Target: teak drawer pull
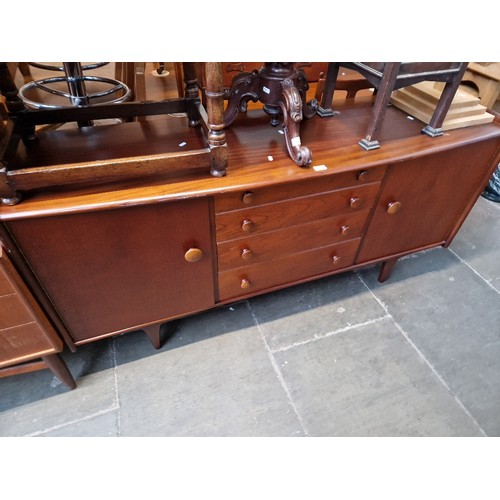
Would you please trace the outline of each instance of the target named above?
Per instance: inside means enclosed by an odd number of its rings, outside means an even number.
[[[241,252],[241,258],[246,261],[248,261],[253,258],[253,253],[251,249],[247,248],[244,248]]]
[[[341,231],[342,236],[348,236],[351,232],[351,227],[347,225],[343,225],[341,228],[340,233]]]
[[[351,208],[359,208],[362,204],[362,199],[358,197],[356,197],[352,196],[349,203]]]
[[[401,203],[398,201],[394,201],[387,204],[387,212],[389,215],[393,215],[397,213],[401,208]]]
[[[335,265],[339,264],[341,260],[341,257],[336,255],[335,254],[332,258],[332,263]]]
[[[247,204],[251,204],[255,202],[255,200],[256,196],[254,192],[248,191],[249,192],[245,192],[242,196],[242,199],[243,203]]]
[[[242,230],[243,230],[246,232],[251,232],[253,231],[255,227],[255,223],[252,221],[248,219],[246,219],[242,222],[241,226]]]
[[[250,288],[251,284],[250,280],[246,279],[248,278],[243,278],[241,281],[240,286],[242,289],[246,289]]]
[[[191,248],[186,251],[184,257],[186,261],[191,263],[198,262],[203,256],[203,251],[197,248]]]

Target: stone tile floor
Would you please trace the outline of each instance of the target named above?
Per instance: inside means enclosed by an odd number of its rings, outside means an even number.
[[[80,347],[75,354],[63,353],[77,382],[77,389],[69,392],[48,370],[0,379],[0,436],[401,436],[500,436],[500,205],[480,198],[449,249],[437,248],[401,259],[384,285],[377,282],[378,266],[330,277],[187,318],[165,327],[165,345],[158,351],[152,347],[144,333],[136,332]]]

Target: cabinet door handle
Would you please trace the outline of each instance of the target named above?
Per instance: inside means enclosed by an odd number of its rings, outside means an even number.
[[[191,248],[186,251],[184,257],[186,261],[191,263],[198,262],[203,256],[203,252],[201,249],[197,248]]]
[[[393,201],[389,203],[388,202],[387,208],[386,210],[389,215],[393,215],[397,213],[401,208],[401,203],[398,201]]]
[[[354,196],[350,198],[350,202],[349,203],[351,208],[356,208],[360,207],[362,203],[362,199]]]
[[[335,254],[332,258],[332,263],[335,265],[339,264],[341,260],[341,257],[336,255]]]
[[[255,200],[256,196],[254,192],[248,191],[249,192],[245,192],[242,196],[242,199],[243,203],[247,204],[251,204],[255,202]]]
[[[251,249],[247,248],[244,248],[241,252],[241,258],[246,261],[248,261],[253,257],[253,253]]]
[[[252,221],[248,219],[245,219],[242,223],[241,228],[246,232],[251,232],[253,231],[255,227],[255,223]]]

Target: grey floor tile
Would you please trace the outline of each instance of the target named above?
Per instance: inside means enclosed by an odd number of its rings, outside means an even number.
[[[480,197],[449,248],[473,268],[493,286],[500,292],[500,204],[492,202]]]
[[[121,436],[297,436],[302,434],[301,425],[276,374],[258,329],[254,325],[247,303],[240,303],[227,308],[213,311],[184,319],[179,325],[175,334],[160,351],[145,357],[138,357],[134,361],[128,353],[126,362],[120,355],[124,347],[117,345],[118,367],[117,371],[120,408]],[[141,336],[134,339],[142,344]]]
[[[44,437],[118,437],[118,409],[114,409],[106,413],[87,418],[71,424],[60,427],[38,435]]]
[[[390,313],[482,427],[488,435],[500,436],[500,295],[449,251],[441,248],[415,255],[398,263],[390,279],[381,285],[377,282],[375,270],[367,270],[361,274],[375,294],[385,305]]]
[[[339,329],[385,316],[385,312],[354,273],[349,272],[293,287],[270,294],[264,295],[250,300],[251,307],[262,331],[271,350],[277,350],[299,342],[303,342]]]
[[[472,421],[396,327],[391,319],[387,318],[369,325],[360,326],[344,332],[276,353],[275,356],[296,407],[308,433],[313,436],[470,436],[479,435],[479,431]]]
[[[15,436],[30,435],[51,430],[71,422],[75,422],[103,411],[108,411],[116,405],[113,355],[110,342],[105,340],[78,348],[77,352],[63,355],[77,384],[76,390],[69,390],[47,370],[0,379],[0,436]]]

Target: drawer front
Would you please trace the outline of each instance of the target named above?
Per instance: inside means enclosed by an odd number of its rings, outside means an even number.
[[[7,279],[4,273],[0,267],[0,297],[14,293],[14,289],[13,288]]]
[[[327,177],[323,176],[319,178],[308,180],[304,182],[298,182],[281,185],[278,189],[274,187],[259,188],[229,193],[217,196],[215,200],[215,212],[219,213],[236,210],[258,205],[278,202],[305,196],[313,195],[319,192],[324,192],[336,190],[348,187],[354,187],[381,181],[384,175],[385,169],[385,165],[367,170],[360,170],[341,173]]]
[[[0,368],[58,352],[62,350],[62,341],[56,337],[49,339],[47,336],[35,322],[23,325],[17,326],[0,331]]]
[[[373,204],[379,189],[380,183],[374,183],[364,186],[344,189],[296,199],[219,214],[216,217],[216,228],[217,242],[240,238],[249,234],[258,234],[307,223],[312,221],[349,213],[370,208]]]
[[[360,238],[346,242],[292,255],[279,259],[242,267],[219,273],[219,300],[231,299],[250,294],[303,279],[319,275],[336,272],[352,265]]]
[[[29,323],[34,321],[33,317],[22,302],[17,294],[14,294],[0,297],[0,329],[4,329],[21,324]]]
[[[276,259],[289,255],[349,240],[361,236],[369,211],[369,209],[341,216],[323,219],[305,224],[258,235],[249,235],[240,239],[222,242],[217,245],[218,251],[218,261],[219,271],[225,271],[230,269]]]

